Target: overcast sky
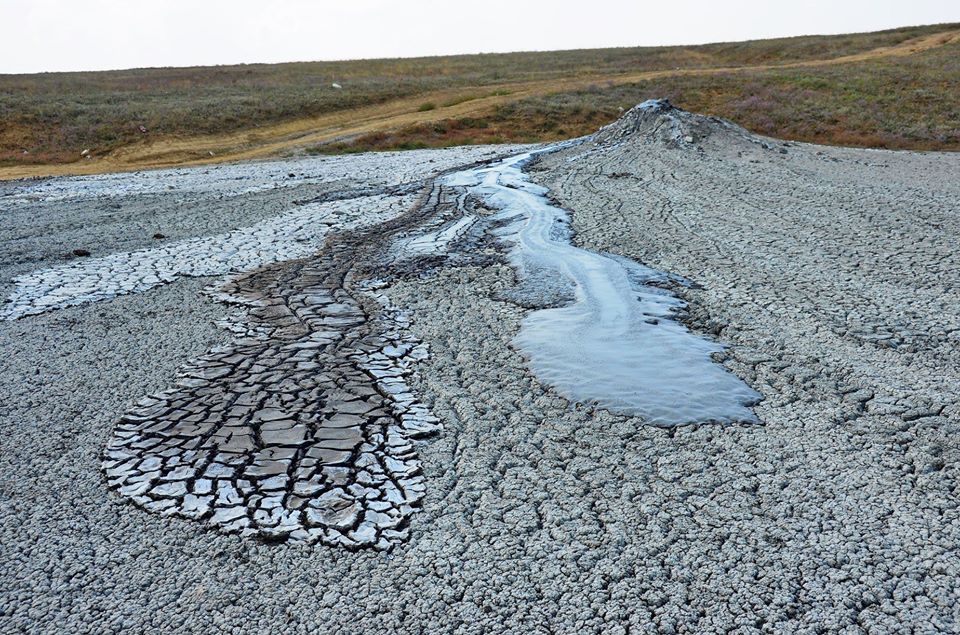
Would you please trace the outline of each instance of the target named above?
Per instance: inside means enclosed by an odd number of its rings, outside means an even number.
[[[960,0],[659,0],[480,0],[473,2],[430,0],[0,0],[0,73],[111,69],[151,66],[177,66],[432,55],[438,54],[701,43],[796,35],[879,30],[898,26],[960,21]]]

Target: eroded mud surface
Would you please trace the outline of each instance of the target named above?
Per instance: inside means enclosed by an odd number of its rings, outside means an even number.
[[[0,317],[14,319],[145,291],[180,278],[239,272],[214,292],[217,299],[241,307],[224,325],[237,335],[229,345],[217,347],[182,368],[176,387],[140,399],[120,420],[105,451],[103,467],[110,487],[148,511],[198,520],[226,532],[270,540],[319,541],[335,547],[390,549],[409,535],[410,517],[426,489],[411,441],[439,430],[438,420],[412,394],[405,379],[428,350],[407,332],[408,315],[375,290],[401,277],[437,275],[434,269],[500,256],[510,262],[522,279],[523,306],[547,306],[529,315],[515,341],[539,378],[564,396],[661,425],[758,421],[749,408],[760,396],[709,357],[721,347],[688,331],[673,316],[684,304],[650,282],[666,282],[669,277],[622,258],[589,252],[570,246],[566,212],[548,203],[545,190],[528,182],[522,169],[543,152],[558,152],[562,145],[460,170],[419,184],[342,191],[300,205],[296,210],[222,234],[173,242],[167,246],[113,254],[18,276]],[[565,285],[571,293],[557,308],[552,290]],[[61,198],[55,188],[40,188],[34,195]]]
[[[198,239],[214,257],[220,244],[257,245],[258,256],[177,273],[170,282],[72,304],[70,288],[45,311],[0,322],[6,365],[0,372],[3,487],[0,628],[14,632],[277,630],[296,632],[565,633],[697,632],[949,632],[957,628],[960,522],[957,516],[958,332],[956,262],[960,159],[949,155],[838,150],[761,140],[721,121],[643,108],[583,144],[543,158],[528,170],[571,214],[564,236],[577,247],[631,259],[690,282],[659,282],[687,303],[686,327],[723,345],[722,365],[762,394],[757,424],[652,426],[647,419],[571,401],[532,372],[517,339],[530,315],[575,299],[575,283],[511,259],[512,220],[478,194],[443,184],[441,173],[491,158],[489,149],[363,157],[355,176],[324,178],[318,163],[279,165],[263,182],[316,169],[308,183],[253,191],[241,180],[210,193],[206,178],[183,177],[185,192],[74,196],[74,180],[45,182],[43,196],[24,186],[3,199],[11,233],[2,282],[54,266],[72,273],[114,253],[176,248],[177,241]],[[87,243],[107,210],[116,215],[101,245]],[[79,236],[90,248],[90,258],[64,257]],[[142,217],[154,208],[176,228],[155,227]],[[232,176],[261,177],[255,165],[232,167]],[[31,235],[29,217],[43,213],[51,222]],[[228,242],[266,225],[254,244]],[[272,222],[303,211],[300,223]],[[25,307],[50,294],[22,295]]]
[[[164,246],[76,261],[16,277],[0,317],[10,320],[142,292],[181,278],[233,273],[228,282],[210,287],[214,298],[240,308],[221,324],[236,336],[180,369],[176,387],[143,398],[121,418],[103,455],[108,485],[146,510],[199,520],[224,531],[271,540],[320,541],[335,547],[388,549],[406,537],[409,516],[424,494],[423,481],[411,441],[440,430],[437,421],[405,385],[413,362],[426,356],[426,348],[407,334],[408,315],[376,290],[383,282],[371,277],[376,267],[387,268],[394,259],[388,246],[404,228],[416,227],[446,195],[438,184],[405,166],[391,165],[388,157],[380,167],[399,174],[366,176],[395,179],[392,184],[342,190],[298,203],[296,209],[252,225],[209,237],[180,240]],[[45,184],[10,194],[22,206],[37,198],[47,201],[94,194],[114,196],[150,188],[102,177],[75,193]],[[244,196],[259,189],[256,183],[237,186],[236,195]],[[183,175],[160,174],[160,178],[204,185]],[[458,160],[485,153],[472,151]]]

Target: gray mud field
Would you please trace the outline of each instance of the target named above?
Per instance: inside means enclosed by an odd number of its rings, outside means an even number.
[[[744,421],[656,425],[639,415],[571,398],[533,371],[515,340],[531,315],[574,301],[574,291],[509,256],[511,213],[447,175],[532,149],[492,146],[0,184],[0,289],[6,298],[0,326],[0,633],[230,632],[235,633],[931,633],[960,632],[960,155],[837,149],[758,138],[728,123],[663,107],[637,108],[594,136],[537,157],[525,171],[570,218],[555,234],[586,251],[624,257],[673,276],[659,285],[680,303],[675,322],[722,349],[711,358],[762,398]]]

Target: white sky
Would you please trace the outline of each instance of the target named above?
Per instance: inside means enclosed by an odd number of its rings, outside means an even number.
[[[155,66],[177,66],[432,55],[460,53],[702,43],[795,35],[868,31],[910,25],[960,21],[960,0],[633,0],[477,0],[473,2],[419,0],[0,0],[0,73],[110,69]]]

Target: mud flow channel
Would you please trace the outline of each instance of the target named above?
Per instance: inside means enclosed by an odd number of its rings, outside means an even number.
[[[533,311],[524,321],[514,343],[523,352],[536,376],[571,400],[594,403],[611,411],[640,416],[654,424],[673,425],[695,422],[756,421],[750,407],[760,395],[710,357],[722,349],[719,344],[691,332],[674,317],[685,303],[660,285],[671,282],[685,285],[684,280],[614,255],[584,250],[573,245],[568,213],[548,200],[548,190],[530,182],[523,169],[536,155],[528,152],[489,166],[460,172],[445,179],[447,184],[464,188],[497,212],[493,220],[502,223],[497,235],[509,246],[509,260],[524,280],[525,301],[532,305],[561,304]]]

